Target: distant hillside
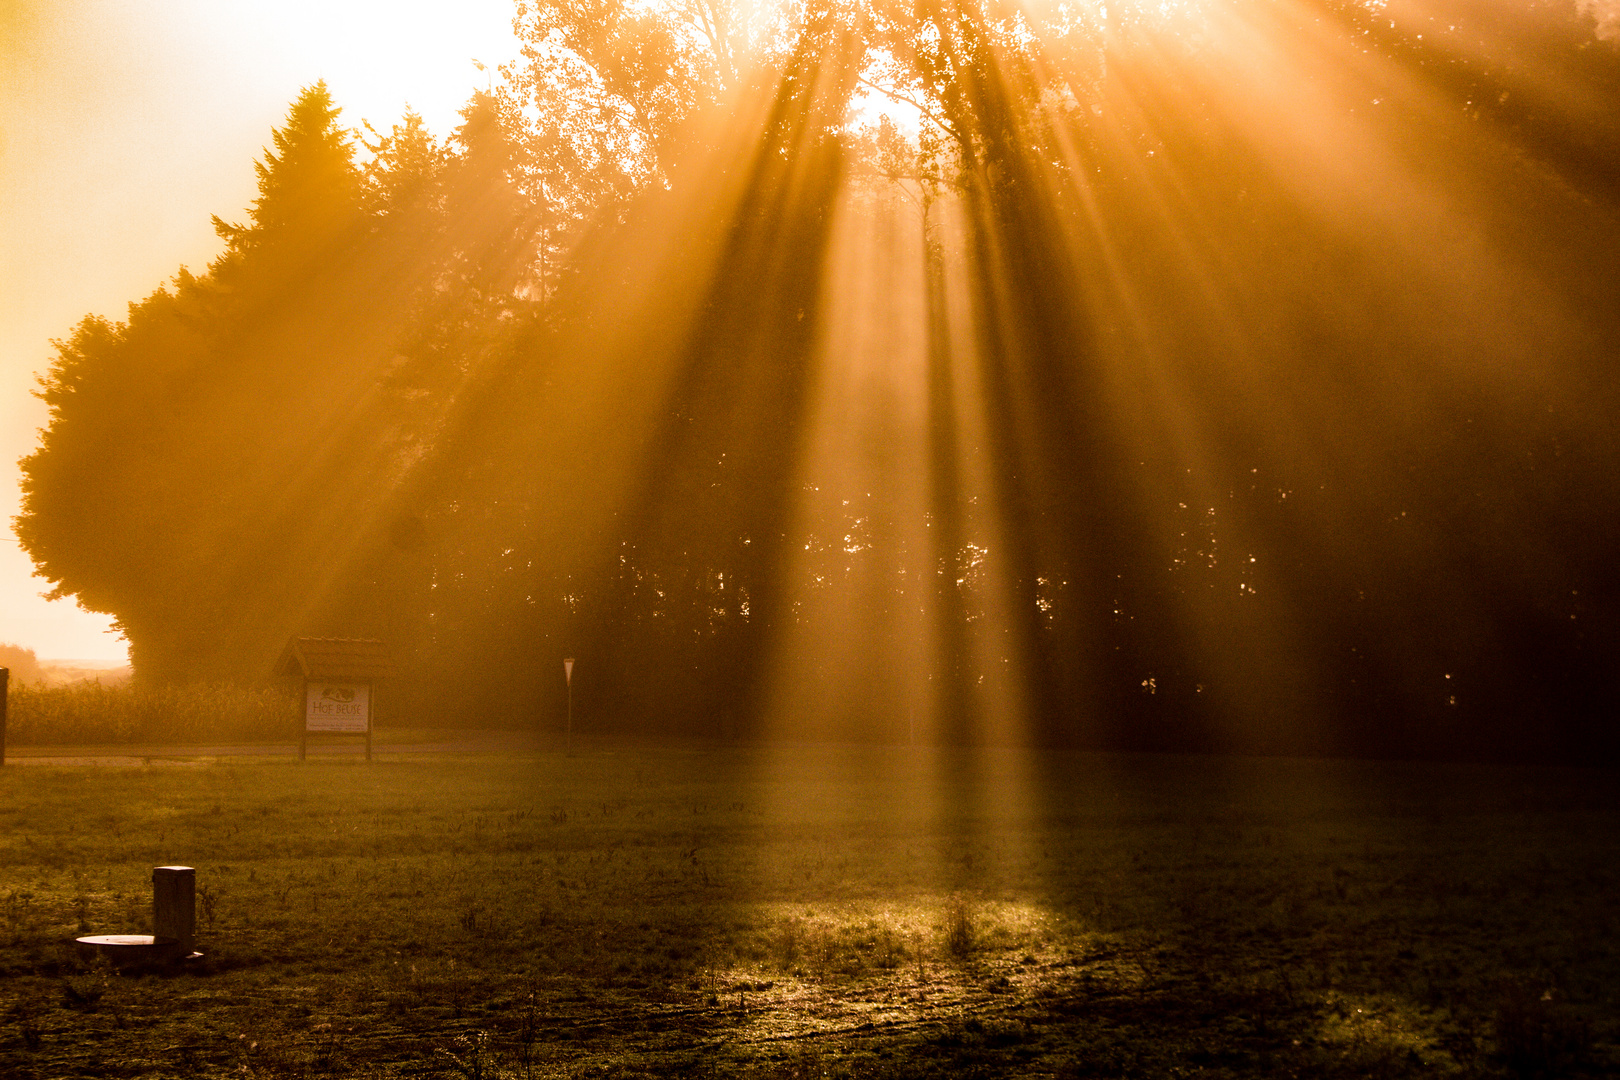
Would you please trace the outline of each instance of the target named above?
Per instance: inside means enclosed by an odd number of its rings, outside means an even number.
[[[11,684],[59,685],[82,681],[99,681],[106,685],[122,684],[128,680],[132,670],[126,661],[80,658],[39,659],[33,649],[10,643],[0,643],[0,667],[9,668]]]
[[[60,685],[83,681],[98,681],[105,685],[118,685],[128,681],[132,670],[129,664],[115,661],[88,659],[47,659],[38,661],[38,676],[30,681],[37,681],[46,685]]]

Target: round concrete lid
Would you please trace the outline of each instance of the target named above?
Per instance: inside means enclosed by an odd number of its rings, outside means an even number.
[[[83,936],[76,939],[77,946],[86,955],[99,955],[120,970],[139,970],[166,966],[182,959],[182,947],[178,939],[149,935],[112,934]]]
[[[115,934],[111,935],[92,935],[75,938],[78,943],[97,946],[120,947],[172,947],[178,945],[178,940],[170,938],[159,938],[152,935],[130,935]]]

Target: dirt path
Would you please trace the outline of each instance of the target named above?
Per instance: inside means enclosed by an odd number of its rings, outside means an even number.
[[[223,758],[272,758],[297,756],[297,743],[279,744],[248,744],[7,747],[5,759],[7,765],[86,766],[191,766],[208,764]],[[423,738],[413,740],[411,732],[397,733],[401,740],[378,738],[373,744],[373,757],[419,754],[490,754],[533,753],[554,748],[557,742],[532,733],[503,731],[471,731],[463,733],[421,733]],[[339,742],[312,741],[307,754],[311,757],[362,756],[365,751],[364,743],[356,739]]]

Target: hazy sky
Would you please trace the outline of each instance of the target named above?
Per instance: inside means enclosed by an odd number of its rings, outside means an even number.
[[[200,270],[220,249],[209,215],[239,221],[255,193],[252,165],[301,87],[324,77],[351,126],[366,118],[383,131],[411,104],[441,137],[456,124],[456,110],[488,79],[473,66],[474,57],[492,67],[514,54],[509,0],[457,0],[455,4],[352,0],[0,0],[0,522],[0,640],[31,647],[43,658],[118,658],[125,643],[106,631],[107,619],[38,598],[44,587],[10,532],[18,501],[16,460],[32,450],[47,412],[29,393],[53,354],[48,339],[64,336],[88,312],[122,319],[128,302],[143,297],[185,265]]]

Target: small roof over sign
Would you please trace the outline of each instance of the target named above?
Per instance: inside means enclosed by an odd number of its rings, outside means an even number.
[[[276,665],[273,674],[280,676],[301,676],[307,679],[328,680],[368,680],[393,677],[397,674],[390,651],[382,640],[353,638],[303,638],[292,638]]]

